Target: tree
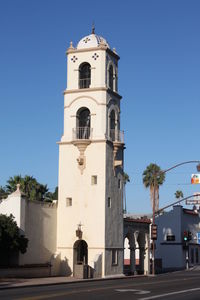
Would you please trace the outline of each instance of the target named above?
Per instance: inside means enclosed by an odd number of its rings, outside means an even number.
[[[165,173],[162,172],[160,167],[157,165],[152,163],[148,165],[146,169],[143,173],[143,183],[145,187],[146,188],[150,188],[150,196],[152,208],[153,208],[154,189],[154,185],[155,187],[155,210],[156,212],[159,208],[159,186],[162,185],[165,180]]]
[[[10,259],[13,257],[20,251],[22,254],[26,252],[28,244],[28,240],[25,236],[21,234],[16,222],[15,223],[13,215],[8,216],[1,214],[0,215],[0,254],[1,252],[0,259],[0,264],[2,265],[6,265],[10,263]]]
[[[44,201],[45,199],[45,197],[48,191],[47,185],[40,184],[34,177],[26,175],[23,178],[21,175],[17,175],[13,177],[10,177],[8,181],[7,180],[6,191],[9,194],[15,191],[17,187],[17,184],[20,184],[20,189],[29,200],[33,200]]]
[[[127,182],[130,182],[130,179],[128,174],[124,172],[123,173],[123,183],[124,197],[124,210],[125,214],[127,210],[126,205],[127,207],[126,202],[126,186]]]
[[[49,201],[52,202],[54,200],[58,200],[58,187],[56,187],[53,193],[51,192],[47,192],[45,196],[45,201]]]
[[[181,190],[177,190],[175,193],[175,197],[178,199],[185,197],[184,196],[182,191]]]
[[[4,187],[0,186],[0,200],[7,198],[8,195]]]

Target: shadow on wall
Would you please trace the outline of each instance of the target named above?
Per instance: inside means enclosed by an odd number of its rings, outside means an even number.
[[[101,278],[102,276],[102,253],[100,254],[98,254],[95,256],[93,270],[93,277],[96,278]]]
[[[70,267],[69,268],[68,260],[66,257],[65,259],[61,261],[60,266],[60,273],[61,275],[70,276],[72,275],[72,271]]]
[[[52,255],[51,260],[51,276],[56,276],[60,275],[65,276],[70,276],[72,275],[72,271],[70,267],[69,268],[68,260],[65,256],[65,259],[63,260],[61,260],[61,253],[56,253]]]

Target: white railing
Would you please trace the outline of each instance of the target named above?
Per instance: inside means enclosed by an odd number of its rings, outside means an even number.
[[[111,129],[110,132],[110,138],[112,141],[116,141],[119,142],[124,143],[124,131],[117,130],[115,129]]]
[[[86,139],[91,139],[93,129],[89,127],[76,127],[78,128],[73,128],[73,140]]]
[[[90,87],[91,79],[89,78],[85,78],[83,79],[79,79],[79,88],[81,89],[85,88],[89,88]]]

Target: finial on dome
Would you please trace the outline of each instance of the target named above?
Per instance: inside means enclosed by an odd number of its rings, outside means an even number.
[[[71,40],[70,45],[69,49],[70,48],[73,48],[73,42]]]
[[[92,34],[95,34],[95,26],[93,21],[92,28]]]

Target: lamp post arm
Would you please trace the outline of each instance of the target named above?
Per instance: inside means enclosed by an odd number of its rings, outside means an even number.
[[[181,202],[191,198],[194,197],[194,195],[189,195],[191,196],[188,196],[184,198],[182,198],[182,199],[172,203],[173,204],[170,204],[162,208],[157,211],[155,211],[155,215],[159,215],[161,212],[170,207]],[[200,196],[200,194],[196,194],[195,196],[199,196]]]
[[[161,171],[161,173],[165,173],[173,169],[185,164],[196,163],[200,164],[200,161],[194,160],[190,161],[188,161],[177,164],[173,166],[168,169]]]

